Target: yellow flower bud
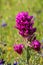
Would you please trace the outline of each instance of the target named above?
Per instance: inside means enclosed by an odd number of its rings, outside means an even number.
[[[7,50],[10,51],[11,49],[11,47],[8,47]]]

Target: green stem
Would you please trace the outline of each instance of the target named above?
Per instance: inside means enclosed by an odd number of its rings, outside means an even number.
[[[30,49],[31,48],[27,47],[27,64],[29,65],[30,53]]]

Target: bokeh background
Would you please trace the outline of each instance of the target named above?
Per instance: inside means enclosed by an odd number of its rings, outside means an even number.
[[[19,57],[20,57],[17,53],[14,52],[13,48],[13,44],[16,43],[21,43],[26,44],[26,43],[23,38],[19,35],[18,30],[17,31],[14,27],[16,23],[16,20],[15,20],[17,13],[21,12],[22,11],[26,11],[30,14],[28,15],[33,15],[34,19],[34,25],[37,29],[36,33],[35,33],[37,38],[41,43],[42,45],[43,43],[43,0],[0,0],[0,60],[2,58],[7,61],[5,62],[8,63],[13,63],[16,58]],[[37,53],[32,50],[30,54],[31,54],[30,63],[30,65],[43,65],[43,57],[41,56]],[[26,52],[24,49],[24,52],[21,57],[23,59],[26,60]],[[17,61],[21,63],[20,65],[27,65],[23,62],[19,60],[21,59],[17,60]],[[3,26],[3,24],[8,24],[5,26]],[[4,54],[1,52],[5,51],[5,53]],[[12,65],[14,64],[10,64]]]

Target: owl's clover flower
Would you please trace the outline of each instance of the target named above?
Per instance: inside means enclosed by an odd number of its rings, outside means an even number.
[[[37,40],[33,40],[29,46],[29,44],[27,45],[37,51],[40,51],[41,45],[41,43]]]
[[[19,54],[21,55],[23,51],[24,45],[22,44],[15,44],[14,47],[14,51],[15,51]]]
[[[33,28],[34,21],[32,20],[33,16],[29,16],[28,13],[29,12],[22,12],[18,13],[18,15],[16,17],[16,28],[19,30],[19,34],[24,37],[28,37],[28,36],[33,34],[36,30],[36,28]]]

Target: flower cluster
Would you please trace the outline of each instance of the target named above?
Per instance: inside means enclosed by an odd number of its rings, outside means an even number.
[[[28,13],[29,12],[20,12],[16,17],[16,28],[19,30],[19,34],[23,36],[24,37],[28,37],[28,36],[33,34],[36,30],[36,28],[33,28],[34,21],[32,20],[33,16],[29,16]]]
[[[36,36],[34,36],[34,32],[36,32],[36,28],[33,27],[34,21],[33,20],[33,16],[28,15],[28,12],[22,12],[18,13],[18,15],[16,17],[16,28],[19,30],[19,34],[24,37],[27,38],[27,41],[29,41],[31,43],[27,45],[29,46],[29,47],[37,51],[40,51],[41,44],[37,39],[36,41]],[[16,44],[18,45],[14,45],[14,49],[17,53],[21,54],[23,50],[22,49],[24,48],[23,44]],[[30,37],[30,40],[28,40],[29,39]],[[33,37],[33,41],[32,39]]]

